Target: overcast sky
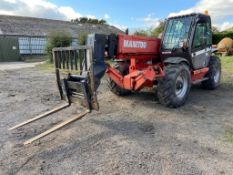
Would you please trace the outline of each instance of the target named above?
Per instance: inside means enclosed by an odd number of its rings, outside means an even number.
[[[233,26],[233,0],[164,0],[160,1],[152,0],[114,0],[0,0],[0,14],[24,16],[39,17],[44,18],[55,19],[68,20],[84,16],[92,18],[102,18],[108,21],[109,24],[114,25],[122,29],[129,27],[131,29],[135,29],[149,27],[156,27],[160,19],[164,19],[170,16],[181,14],[185,14],[193,12],[203,12],[207,9],[212,18],[212,23],[222,30]]]

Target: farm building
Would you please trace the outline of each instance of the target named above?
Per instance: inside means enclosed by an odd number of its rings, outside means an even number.
[[[41,55],[45,54],[45,49],[47,42],[47,37],[49,33],[58,30],[62,30],[68,32],[72,35],[73,39],[72,45],[77,45],[77,38],[82,32],[89,33],[101,33],[105,34],[116,33],[122,33],[122,31],[117,28],[113,26],[108,25],[90,24],[79,24],[66,21],[55,20],[45,19],[26,17],[21,17],[0,15],[0,61],[17,61],[21,60],[23,56],[37,55]]]

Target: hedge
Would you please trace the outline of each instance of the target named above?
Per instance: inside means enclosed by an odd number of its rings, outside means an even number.
[[[213,44],[218,44],[223,38],[228,37],[233,39],[233,32],[221,32],[219,33],[214,33],[213,36]]]
[[[70,33],[65,31],[52,31],[54,32],[50,32],[48,36],[48,41],[47,45],[45,49],[49,56],[49,59],[51,63],[53,62],[52,51],[53,48],[58,47],[66,47],[71,45],[72,41],[72,37]]]

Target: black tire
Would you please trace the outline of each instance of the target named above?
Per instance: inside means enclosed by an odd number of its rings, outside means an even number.
[[[162,79],[158,81],[158,96],[159,102],[163,105],[168,107],[175,108],[182,106],[184,104],[188,97],[191,86],[191,78],[190,71],[187,65],[183,64],[175,64],[171,65],[167,65],[164,70],[165,72],[165,77]]]
[[[221,62],[219,58],[215,56],[211,56],[209,64],[209,71],[205,77],[209,78],[208,79],[204,81],[202,81],[202,87],[205,89],[213,90],[217,88],[220,84],[221,78]]]
[[[124,89],[120,87],[119,87],[110,77],[108,82],[110,90],[115,94],[119,96],[121,96],[130,95],[131,93],[131,91],[126,89]],[[115,69],[122,75],[127,75],[128,73],[128,64],[123,62],[124,63],[116,63],[114,66]]]

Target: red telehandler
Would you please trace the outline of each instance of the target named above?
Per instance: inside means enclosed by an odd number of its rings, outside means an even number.
[[[94,34],[88,36],[87,42],[87,46],[75,48],[57,48],[53,49],[53,54],[55,63],[57,82],[60,95],[62,100],[68,101],[68,104],[61,106],[11,128],[12,129],[20,127],[58,111],[78,101],[89,110],[81,114],[68,120],[29,140],[25,144],[30,143],[52,132],[69,123],[82,117],[93,109],[98,110],[99,108],[96,92],[100,84],[101,79],[106,72],[108,76],[110,90],[117,95],[127,95],[134,91],[139,91],[145,87],[150,87],[157,86],[157,94],[160,103],[168,107],[176,108],[184,104],[187,99],[192,84],[197,83],[201,83],[203,88],[208,89],[215,89],[219,86],[221,77],[221,66],[220,59],[212,54],[212,41],[211,20],[209,15],[205,14],[198,14],[193,14],[167,18],[162,37],[161,39],[156,38],[114,34],[110,35]],[[112,58],[116,65],[112,66],[105,62],[105,57]]]
[[[107,73],[110,79],[110,85],[111,91],[118,95],[125,95],[129,94],[133,91],[138,91],[145,87],[152,87],[157,84],[158,98],[160,103],[166,106],[175,108],[184,104],[188,96],[190,90],[191,84],[201,82],[203,88],[208,89],[214,89],[218,87],[220,83],[221,73],[221,66],[220,59],[217,57],[212,55],[212,43],[211,20],[209,15],[203,14],[189,14],[191,15],[180,16],[169,18],[166,22],[165,28],[161,39],[133,36],[122,35],[114,36],[110,36],[106,39],[108,55],[114,58],[116,64],[112,67],[108,65],[106,73]],[[97,42],[98,38],[95,34],[95,39]]]

